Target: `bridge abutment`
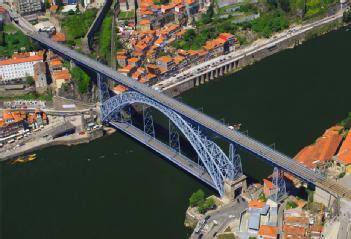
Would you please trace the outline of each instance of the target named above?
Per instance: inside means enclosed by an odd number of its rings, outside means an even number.
[[[334,202],[336,199],[336,197],[330,193],[326,191],[319,187],[316,187],[313,196],[313,201],[319,203],[323,204],[324,205],[329,208]]]
[[[242,176],[235,180],[231,180],[227,179],[224,181],[224,193],[222,199],[224,203],[228,203],[234,201],[234,199],[244,193],[247,189],[247,184],[246,179],[248,178],[244,175],[242,175]]]

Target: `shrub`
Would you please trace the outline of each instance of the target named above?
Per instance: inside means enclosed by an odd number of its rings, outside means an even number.
[[[198,191],[194,192],[191,196],[189,200],[189,205],[192,207],[197,206],[204,202],[205,195],[203,191],[200,188]]]

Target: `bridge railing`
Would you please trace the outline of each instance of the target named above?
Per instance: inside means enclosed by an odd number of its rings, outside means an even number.
[[[245,138],[252,142],[262,150],[258,151],[254,151],[246,146],[241,144],[238,142],[232,142],[242,147],[267,160],[276,165],[277,165],[277,162],[272,160],[268,155],[263,153],[263,150],[281,159],[286,161],[294,166],[298,166],[302,170],[308,175],[312,177],[308,178],[302,178],[309,181],[314,181],[313,177],[317,178],[321,180],[325,178],[318,173],[306,167],[306,166],[295,160],[291,157],[276,150],[271,148],[268,146],[253,138],[248,135],[246,135],[241,132],[237,130],[230,130],[240,138]],[[193,108],[191,109],[196,112],[199,117],[202,116],[212,121],[216,121],[216,123],[221,125],[227,128],[221,121],[211,116],[205,114],[197,109]],[[291,172],[299,177],[301,177],[300,173],[293,167],[289,168],[284,169]],[[191,107],[176,99],[175,100],[184,107]],[[211,129],[215,134],[219,134],[216,132]],[[162,91],[160,93],[165,95]],[[222,137],[226,137],[223,134]],[[228,137],[227,140],[231,140]]]

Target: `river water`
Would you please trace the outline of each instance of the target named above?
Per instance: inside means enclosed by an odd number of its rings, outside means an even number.
[[[178,239],[186,238],[189,233],[183,226],[184,216],[190,194],[201,187],[208,195],[214,191],[126,136],[117,133],[88,144],[71,147],[54,147],[37,152],[38,160],[27,164],[15,165],[0,162],[0,203],[1,207],[0,238],[5,239],[60,239],[82,238],[89,239],[127,238]],[[182,94],[182,100],[195,107],[203,107],[205,112],[217,118],[224,118],[228,123],[241,122],[243,130],[248,130],[248,134],[268,144],[276,143],[276,148],[289,155],[293,155],[303,146],[311,143],[328,127],[341,120],[351,110],[350,103],[351,82],[350,77],[351,32],[343,29],[310,41],[300,47],[277,54],[224,79],[215,81]],[[242,158],[245,173],[257,179],[265,176],[273,170],[269,165],[243,153]]]

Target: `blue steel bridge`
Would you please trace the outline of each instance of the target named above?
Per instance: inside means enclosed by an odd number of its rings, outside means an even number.
[[[240,157],[236,153],[236,149],[241,148],[274,165],[296,176],[306,182],[322,189],[336,197],[344,197],[351,200],[351,191],[339,184],[326,178],[321,174],[306,167],[290,157],[236,130],[231,130],[221,122],[179,101],[140,83],[86,56],[53,41],[46,37],[36,33],[27,33],[30,37],[45,47],[67,59],[96,73],[98,85],[100,89],[101,117],[104,122],[109,123],[167,158],[182,168],[216,189],[222,197],[224,190],[224,179],[235,180],[242,176]],[[162,144],[156,139],[152,116],[144,110],[144,130],[139,130],[128,122],[126,106],[136,103],[143,104],[156,109],[165,115],[170,121],[170,128],[177,128],[189,142],[197,154],[202,166],[189,160],[179,152],[179,134],[175,131],[170,130],[169,145]],[[218,135],[230,144],[230,151],[228,157],[222,149],[207,137],[204,133],[208,131]],[[106,80],[112,80],[129,88],[128,92],[109,97]],[[200,129],[205,129],[202,133]]]

